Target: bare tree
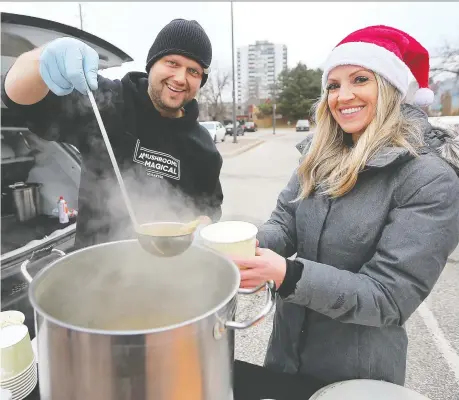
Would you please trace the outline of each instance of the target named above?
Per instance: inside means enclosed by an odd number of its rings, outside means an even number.
[[[459,79],[459,48],[451,46],[448,42],[443,47],[438,50],[438,55],[432,58],[437,61],[437,65],[430,68],[431,76],[434,78],[441,74],[447,74],[452,75],[458,79]]]
[[[224,90],[231,82],[231,78],[230,73],[226,72],[217,71],[210,74],[207,82],[200,91],[198,97],[198,102],[203,105],[206,105],[209,116],[212,120],[220,121],[225,118],[225,107],[223,103],[222,94]]]

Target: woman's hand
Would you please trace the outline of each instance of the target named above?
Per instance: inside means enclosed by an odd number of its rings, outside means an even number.
[[[255,256],[246,258],[232,257],[232,260],[240,267],[241,281],[240,288],[253,288],[272,279],[275,283],[277,288],[279,288],[283,281],[286,273],[286,259],[271,250],[257,247]]]

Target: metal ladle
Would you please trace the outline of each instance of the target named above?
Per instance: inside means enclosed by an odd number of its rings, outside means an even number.
[[[157,256],[168,257],[179,255],[189,248],[193,240],[193,234],[200,222],[199,220],[193,221],[189,223],[164,222],[148,223],[140,225],[138,223],[116,160],[97,105],[93,94],[89,87],[87,87],[87,93],[108,151],[109,155],[122,195],[139,242],[143,249]]]

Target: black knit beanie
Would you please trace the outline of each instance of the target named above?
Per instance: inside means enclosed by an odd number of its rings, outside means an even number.
[[[188,57],[199,63],[204,69],[204,73],[202,77],[201,87],[206,83],[212,58],[212,48],[210,40],[204,30],[198,22],[194,20],[175,19],[165,26],[158,34],[148,53],[146,69],[147,73],[149,73],[151,66],[158,60],[168,54],[176,54]]]

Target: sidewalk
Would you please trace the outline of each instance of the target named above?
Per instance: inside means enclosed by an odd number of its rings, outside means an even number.
[[[230,158],[236,156],[253,148],[265,142],[263,139],[246,137],[247,136],[237,136],[237,143],[233,143],[233,137],[227,136],[226,135],[225,142],[216,144],[217,148],[224,159],[225,158]]]

